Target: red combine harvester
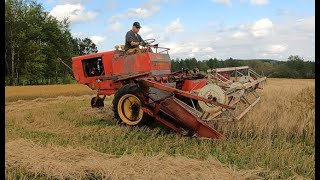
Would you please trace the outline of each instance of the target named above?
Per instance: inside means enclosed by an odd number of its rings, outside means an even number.
[[[105,97],[114,94],[113,105],[113,111],[118,123],[131,126],[138,125],[142,125],[153,119],[163,124],[174,131],[184,135],[219,139],[224,138],[224,135],[208,125],[205,121],[213,121],[222,119],[230,121],[240,120],[260,99],[255,89],[261,88],[267,77],[262,77],[247,66],[223,68],[217,68],[206,74],[200,73],[197,69],[193,70],[183,70],[175,72],[171,72],[171,61],[168,51],[170,49],[151,44],[156,40],[152,39],[147,39],[148,45],[143,48],[147,48],[147,52],[128,55],[117,47],[114,51],[103,52],[75,57],[72,58],[72,68],[74,76],[78,83],[86,85],[93,90],[97,90],[97,96],[92,98],[91,103],[91,107],[103,107]]]

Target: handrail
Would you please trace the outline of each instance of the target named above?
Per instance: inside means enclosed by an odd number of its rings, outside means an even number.
[[[221,72],[232,71],[244,69],[249,69],[249,66],[241,66],[239,67],[235,67],[221,68],[216,68],[215,71],[217,72]]]
[[[170,48],[155,46],[149,46],[155,48],[157,54],[158,53],[167,52],[167,54],[170,49]],[[162,51],[158,52],[158,49],[164,49]]]

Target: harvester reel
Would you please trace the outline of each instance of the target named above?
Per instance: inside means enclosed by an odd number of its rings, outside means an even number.
[[[231,84],[229,88],[230,89],[235,89],[233,93],[231,95],[236,98],[238,98],[242,97],[245,92],[245,89],[243,89],[243,84],[239,82],[235,82]]]
[[[200,89],[198,96],[205,98],[210,99],[217,102],[224,104],[226,103],[226,98],[227,100],[225,93],[222,89],[222,88],[215,84],[208,84],[206,85]],[[221,110],[222,108],[223,107],[213,105],[211,104],[200,101],[198,101],[198,103],[201,109],[206,112],[211,113],[213,113]]]

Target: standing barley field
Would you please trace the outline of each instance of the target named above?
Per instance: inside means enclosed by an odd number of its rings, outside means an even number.
[[[95,92],[82,85],[67,85],[45,86],[5,87],[5,157],[6,179],[13,179],[315,179],[315,80],[287,79],[268,79],[265,88],[257,91],[261,96],[261,102],[256,106],[238,123],[223,122],[214,125],[228,137],[221,141],[184,137],[176,134],[161,126],[156,125],[142,128],[117,126],[113,119],[113,113],[111,109],[113,96],[106,97],[104,109],[91,109],[90,101]]]

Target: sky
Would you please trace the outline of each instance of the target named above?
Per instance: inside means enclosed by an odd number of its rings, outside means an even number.
[[[45,9],[59,20],[68,17],[70,21],[70,29],[73,36],[80,38],[89,37],[97,46],[99,52],[113,50],[115,45],[121,45],[125,43],[125,34],[131,29],[133,22],[138,21],[142,27],[139,32],[143,39],[155,38],[160,47],[168,47],[171,59],[182,59],[194,57],[198,60],[206,60],[210,58],[225,59],[231,58],[236,59],[265,59],[286,60],[291,55],[298,55],[307,61],[315,61],[315,0],[200,0],[196,1],[191,0],[75,0],[37,0]]]

